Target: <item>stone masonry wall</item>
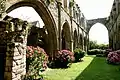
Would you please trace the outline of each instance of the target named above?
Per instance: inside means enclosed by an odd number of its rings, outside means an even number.
[[[0,41],[5,43],[6,45],[6,57],[4,59],[5,62],[4,67],[4,80],[21,80],[22,76],[26,74],[26,50],[27,36],[27,32],[29,32],[25,29],[27,29],[27,22],[23,21],[20,22],[19,19],[11,19],[10,21],[6,20],[7,21],[1,21],[0,24],[1,22],[0,27],[1,25],[0,30],[1,30],[0,33],[0,37],[1,35]],[[2,46],[1,44],[0,46]]]

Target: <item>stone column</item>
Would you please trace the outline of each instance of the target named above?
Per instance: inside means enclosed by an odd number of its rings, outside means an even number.
[[[60,0],[57,2],[58,10],[58,26],[59,38],[59,50],[63,49],[62,48],[62,44],[61,31],[61,8],[62,2],[61,4]]]
[[[118,27],[118,47],[120,50],[120,24]]]
[[[112,48],[112,35],[109,34],[109,48]]]
[[[5,56],[6,57],[7,46],[6,39],[6,32],[3,32],[7,29],[5,27],[6,23],[4,21],[0,21],[0,72],[1,76],[0,74],[0,80],[4,80],[4,76],[5,66],[4,66],[6,62],[5,60],[6,60]],[[10,70],[10,69],[9,68],[9,70]]]
[[[71,26],[70,36],[71,35],[70,48],[70,49],[73,53],[73,43],[74,45],[73,36],[73,17],[72,19],[73,13],[72,14],[73,10],[71,10],[70,16],[71,14],[70,18]],[[73,9],[73,8],[74,7],[70,8]]]
[[[84,50],[84,31],[82,31],[82,50]]]

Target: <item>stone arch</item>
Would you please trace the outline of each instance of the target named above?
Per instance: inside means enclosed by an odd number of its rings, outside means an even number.
[[[108,30],[110,29],[108,28],[110,27],[106,26],[107,20],[107,18],[99,18],[97,19],[87,20],[87,32],[89,33],[90,30],[92,26],[96,24],[96,23],[100,23],[104,25],[107,29]]]
[[[97,39],[99,43],[99,40],[98,39],[101,38],[105,40],[107,39],[108,42],[109,42],[109,30],[108,30],[107,26],[105,26],[104,24],[101,23],[97,23],[93,25],[93,28],[94,28],[93,30],[94,30],[93,32],[98,34],[96,34],[97,36],[95,36]],[[93,38],[90,36],[91,35],[89,30],[89,38]],[[97,24],[100,24],[101,26],[99,26],[99,28],[97,28]],[[90,48],[90,45],[87,47]],[[91,32],[92,32],[92,29],[91,29]],[[106,33],[106,34],[103,34],[103,33]],[[90,41],[90,39],[87,40]],[[103,41],[100,39],[100,41]],[[95,27],[94,25],[96,25]],[[108,34],[106,35],[106,34]],[[105,37],[105,36],[107,36]],[[105,38],[107,38],[105,39]],[[96,29],[97,29],[97,30]],[[96,30],[96,31],[95,31]],[[101,31],[102,30],[102,31]],[[105,30],[105,31],[104,30]],[[94,31],[95,31],[95,32]],[[104,31],[104,32],[103,32]],[[92,33],[93,34],[93,33]],[[101,36],[102,35],[102,36]],[[104,37],[103,36],[104,36]],[[105,41],[106,42],[106,41]],[[85,44],[86,44],[86,43]],[[89,43],[88,43],[89,44]],[[108,43],[109,44],[109,43]]]
[[[78,46],[78,36],[76,28],[74,31],[74,35],[73,40],[74,41],[73,45],[73,49],[77,48]]]
[[[8,13],[13,10],[19,7],[27,6],[30,7],[34,8],[35,10],[39,15],[43,21],[47,30],[49,35],[49,40],[50,38],[49,42],[50,48],[48,52],[51,53],[53,53],[53,50],[56,50],[58,48],[57,39],[57,31],[55,22],[52,16],[52,15],[49,10],[46,6],[43,1],[35,1],[29,0],[31,1],[27,0],[24,0],[26,1],[16,1],[16,3],[15,3],[9,7],[6,11]]]
[[[69,49],[70,51],[70,41],[71,41],[70,28],[69,23],[67,21],[63,24],[62,31],[62,49]]]

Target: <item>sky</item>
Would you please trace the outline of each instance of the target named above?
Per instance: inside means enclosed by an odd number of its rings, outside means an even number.
[[[95,41],[97,41],[98,44],[108,44],[108,31],[106,27],[102,24],[100,23],[96,23],[96,24],[92,26],[90,30],[89,35],[90,40]]]
[[[100,18],[107,17],[111,14],[110,13],[112,6],[114,0],[75,0],[78,5],[79,5],[82,12],[82,14],[83,12],[86,18],[87,19],[91,19]]]
[[[114,0],[75,0],[78,5],[79,5],[82,12],[86,18],[87,20],[92,19],[107,17],[111,14],[110,13],[112,6]],[[37,20],[39,21],[41,26],[44,26],[44,24],[39,16],[35,10],[31,7],[22,7],[18,8],[12,11],[7,15],[9,15],[13,17],[17,17],[31,22],[32,21],[37,21]],[[98,23],[94,25],[93,25],[91,29],[90,28],[89,36],[90,40],[97,41],[98,44],[106,43],[107,45],[108,41],[108,33],[106,27],[103,25]]]
[[[26,20],[30,22],[37,21],[39,21],[41,27],[45,26],[44,25],[44,24],[38,13],[31,7],[20,7],[16,9],[15,9],[9,13],[7,14],[10,16],[14,17],[15,18],[19,18],[23,20]]]

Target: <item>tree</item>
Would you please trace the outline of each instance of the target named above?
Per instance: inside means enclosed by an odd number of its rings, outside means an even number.
[[[89,41],[89,47],[90,51],[92,49],[107,49],[108,48],[108,44],[97,44],[97,41]]]

